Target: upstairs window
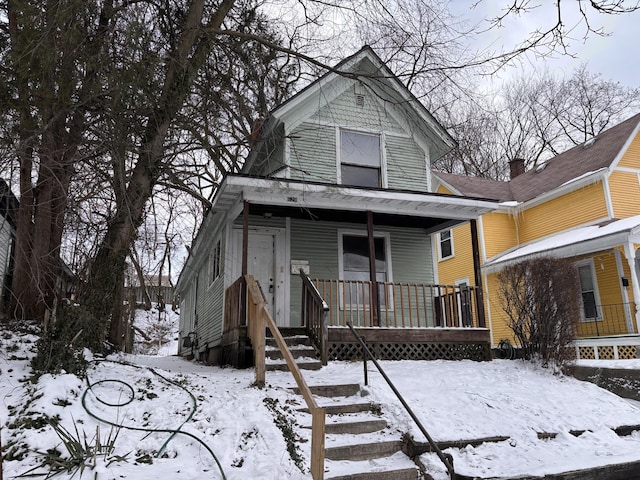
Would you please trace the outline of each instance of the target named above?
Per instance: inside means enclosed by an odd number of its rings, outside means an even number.
[[[451,233],[451,230],[448,230],[440,232],[439,237],[439,245],[440,259],[443,260],[448,258],[453,257],[453,241]]]
[[[378,188],[382,187],[380,135],[368,134],[345,130],[340,131],[340,156],[341,184],[346,185]]]

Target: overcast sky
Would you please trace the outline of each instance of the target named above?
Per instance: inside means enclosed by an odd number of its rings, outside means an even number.
[[[605,79],[612,79],[630,87],[640,87],[640,10],[630,14],[612,15],[600,14],[588,6],[588,2],[583,1],[584,8],[588,8],[589,18],[593,28],[603,27],[611,35],[603,37],[591,33],[587,39],[583,39],[585,31],[584,24],[577,26],[572,33],[572,38],[569,42],[571,52],[576,58],[558,55],[554,59],[527,57],[522,68],[542,68],[546,66],[549,70],[568,75],[581,63],[587,63],[588,70],[593,73],[601,73]],[[526,38],[526,34],[537,29],[546,29],[555,23],[555,0],[533,0],[530,4],[541,4],[539,7],[519,18],[512,16],[502,29],[494,29],[481,37],[480,45],[486,46],[493,45],[496,49],[501,45],[512,47]],[[476,22],[483,18],[494,18],[510,0],[483,0],[473,10],[469,7],[478,0],[451,0],[450,7],[453,12]],[[562,2],[565,26],[576,25],[581,17],[577,8],[578,0],[566,0]]]

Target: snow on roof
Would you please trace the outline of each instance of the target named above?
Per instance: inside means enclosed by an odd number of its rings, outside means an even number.
[[[538,241],[527,244],[502,255],[491,258],[482,268],[490,268],[497,265],[522,259],[526,257],[539,255],[546,253],[550,255],[561,256],[569,254],[577,255],[582,253],[612,246],[611,242],[618,242],[619,234],[640,235],[640,214],[626,219],[616,220],[603,224],[579,227],[553,235]],[[571,247],[571,252],[560,250],[564,247]],[[616,237],[611,240],[611,236]],[[584,244],[581,249],[580,244]]]

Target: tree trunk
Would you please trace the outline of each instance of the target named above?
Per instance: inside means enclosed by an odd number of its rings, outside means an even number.
[[[195,74],[206,60],[211,48],[211,39],[207,33],[219,29],[224,19],[233,5],[235,0],[224,0],[207,25],[202,25],[204,0],[192,0],[178,40],[167,67],[162,95],[148,120],[144,140],[138,152],[138,160],[133,170],[123,199],[117,204],[117,209],[90,269],[90,276],[81,300],[98,319],[110,320],[109,342],[121,349],[124,345],[126,322],[121,315],[112,315],[121,308],[116,303],[121,302],[121,291],[123,287],[126,255],[136,236],[138,228],[143,220],[146,205],[159,178],[164,157],[164,142],[172,122],[182,107],[191,89]]]

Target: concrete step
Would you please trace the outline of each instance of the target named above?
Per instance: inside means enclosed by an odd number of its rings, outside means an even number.
[[[390,441],[379,441],[372,443],[362,443],[345,445],[333,446],[325,448],[325,458],[331,460],[349,460],[353,461],[368,460],[390,456],[402,450],[402,442],[399,440],[392,440]]]
[[[334,476],[325,476],[325,480],[415,480],[419,478],[419,469],[410,467],[405,469],[398,469],[381,471],[365,472],[356,473]]]
[[[360,385],[356,384],[342,384],[340,385],[318,385],[309,387],[311,391],[314,395],[325,397],[348,397],[354,395],[360,391]],[[300,394],[299,389],[296,387],[289,389],[297,394]]]
[[[322,368],[322,364],[319,360],[315,360],[309,359],[305,357],[301,357],[301,361],[295,361],[298,367],[303,370],[319,370]],[[271,360],[265,364],[265,369],[268,371],[289,371],[288,365],[283,361]]]
[[[387,426],[387,421],[380,419],[376,419],[374,420],[366,420],[351,422],[331,423],[325,424],[325,432],[328,434],[360,434],[376,432],[385,429]]]
[[[325,408],[326,415],[334,415],[365,412],[379,413],[381,409],[380,405],[369,402],[366,403],[352,403],[346,404],[324,405],[319,405]],[[310,413],[307,408],[297,410],[301,412]]]
[[[326,460],[325,465],[325,480],[416,480],[420,477],[418,468],[414,462],[401,452],[389,456],[363,461],[338,461]]]

